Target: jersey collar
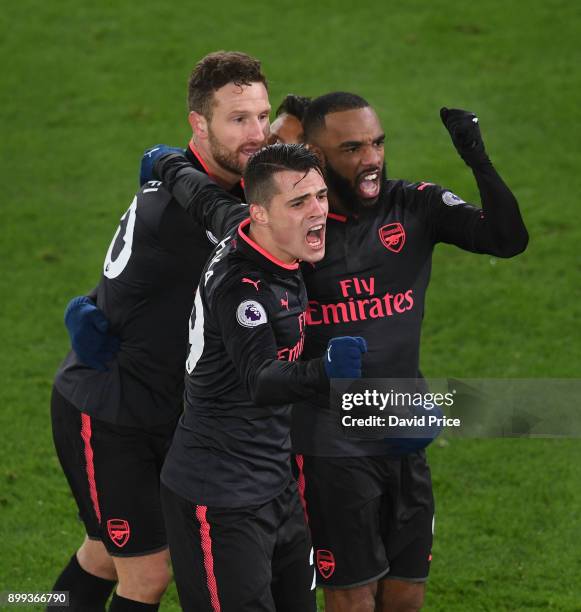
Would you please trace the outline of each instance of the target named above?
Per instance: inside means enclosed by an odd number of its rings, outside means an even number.
[[[330,212],[328,214],[328,218],[344,223],[347,222],[348,217],[344,215]]]
[[[236,249],[244,255],[256,263],[262,268],[275,273],[279,274],[292,276],[296,274],[299,268],[298,262],[289,264],[282,261],[264,249],[250,238],[248,234],[250,219],[245,219],[238,227]]]

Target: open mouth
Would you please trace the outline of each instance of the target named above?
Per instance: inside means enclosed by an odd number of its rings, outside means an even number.
[[[310,228],[307,232],[306,237],[306,241],[311,249],[318,250],[324,247],[325,231],[325,224],[319,224]]]
[[[380,190],[380,178],[381,174],[378,168],[377,170],[369,171],[359,176],[357,183],[357,190],[360,197],[366,199],[374,198],[378,197]]]
[[[262,147],[260,146],[248,146],[240,149],[240,153],[245,156],[248,157],[252,156],[255,153],[259,151]]]

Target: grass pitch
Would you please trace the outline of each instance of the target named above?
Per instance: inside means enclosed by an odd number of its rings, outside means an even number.
[[[343,88],[366,96],[378,109],[388,135],[387,156],[389,176],[439,182],[470,201],[479,197],[471,174],[456,154],[437,114],[441,105],[478,111],[487,148],[501,174],[517,195],[531,235],[529,250],[516,260],[502,261],[438,246],[424,325],[422,366],[428,377],[578,377],[581,363],[581,257],[578,195],[581,191],[580,124],[581,4],[571,0],[460,3],[447,0],[396,2],[223,2],[217,7],[202,3],[100,2],[22,0],[4,4],[0,16],[2,158],[0,316],[2,385],[0,389],[0,527],[1,533],[0,590],[47,590],[83,535],[52,446],[48,406],[52,377],[68,345],[61,316],[68,299],[91,288],[98,279],[106,248],[136,188],[139,157],[146,146],[156,143],[185,144],[188,136],[185,107],[186,78],[197,59],[219,48],[244,50],[261,58],[269,78],[273,106],[288,92],[312,95]],[[580,440],[516,440],[456,441],[430,449],[437,505],[434,557],[425,610],[447,612],[538,610],[581,611]],[[162,611],[179,609],[173,585],[162,604]]]

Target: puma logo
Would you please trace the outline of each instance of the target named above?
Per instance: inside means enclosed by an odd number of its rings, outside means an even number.
[[[242,279],[242,283],[248,283],[254,285],[254,286],[258,292],[259,291],[259,287],[258,286],[261,281],[260,280],[254,281],[246,277]]]

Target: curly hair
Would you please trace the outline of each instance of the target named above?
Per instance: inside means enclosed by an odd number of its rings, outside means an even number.
[[[239,86],[247,86],[256,82],[263,83],[267,88],[267,79],[261,71],[261,64],[259,60],[241,52],[218,51],[209,54],[200,60],[190,75],[188,86],[188,109],[203,115],[207,120],[211,119],[214,92],[229,83],[233,83]]]

